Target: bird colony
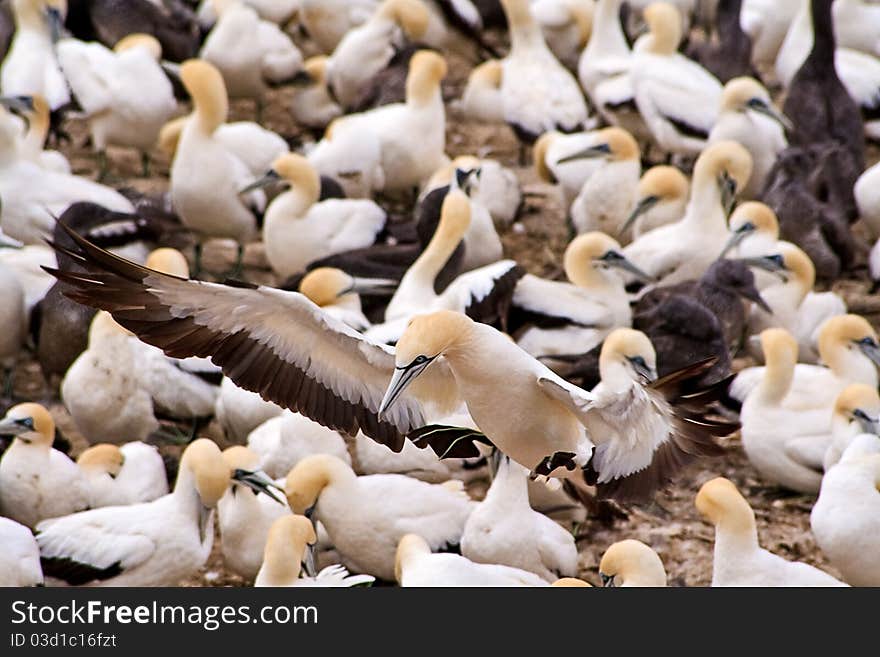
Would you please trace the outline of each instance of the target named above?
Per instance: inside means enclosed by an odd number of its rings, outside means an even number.
[[[0,0],[0,451],[0,585],[93,586],[251,585],[256,586],[880,586],[880,397],[878,393],[880,241],[880,2],[864,0],[320,0]]]

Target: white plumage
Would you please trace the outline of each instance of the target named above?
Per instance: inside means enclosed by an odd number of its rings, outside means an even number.
[[[30,529],[8,518],[0,517],[0,543],[3,547],[0,551],[0,587],[22,587],[39,586],[43,584],[43,577],[38,546]]]
[[[121,506],[152,501],[167,494],[169,490],[163,458],[156,447],[137,441],[123,444],[119,447],[109,444],[96,445],[82,453],[76,461],[89,483],[90,507]]]

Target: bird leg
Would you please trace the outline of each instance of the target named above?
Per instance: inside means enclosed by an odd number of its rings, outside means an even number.
[[[150,164],[151,164],[150,155],[147,151],[141,151],[141,176],[144,178],[149,178],[151,169]]]
[[[98,177],[98,182],[104,182],[107,177],[109,167],[108,166],[108,162],[107,155],[105,150],[100,150],[97,154],[98,166],[99,170]]]
[[[12,399],[14,391],[15,373],[15,367],[5,367],[4,376],[3,399]]]
[[[225,277],[228,278],[237,279],[241,274],[243,267],[244,246],[241,244],[237,244],[237,251],[236,260],[232,269],[226,273]]]
[[[202,271],[202,267],[203,245],[199,240],[194,246],[194,265],[193,278],[198,278]]]

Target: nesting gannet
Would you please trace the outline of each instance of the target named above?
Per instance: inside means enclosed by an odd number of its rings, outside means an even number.
[[[244,162],[215,136],[215,131],[226,121],[228,101],[222,75],[210,64],[200,60],[189,60],[180,67],[180,78],[194,102],[194,111],[184,125],[170,173],[172,203],[182,222],[202,240],[214,237],[232,238],[241,245],[251,241],[256,231],[254,208],[261,208],[265,200],[261,191],[251,192],[247,200],[238,193],[252,181],[252,175]]]
[[[327,56],[319,55],[305,60],[301,74],[294,78],[294,95],[290,104],[290,109],[293,117],[297,123],[313,129],[323,129],[332,121],[343,114],[342,109],[330,95],[328,90],[326,73],[327,69]]]
[[[863,318],[856,315],[840,315],[829,319],[821,326],[818,336],[819,359],[825,366],[800,363],[796,365],[791,391],[784,401],[784,405],[795,410],[801,409],[824,408],[830,412],[835,395],[841,392],[849,383],[861,383],[877,388],[878,384],[877,367],[880,363],[880,347],[875,329]],[[763,376],[763,367],[751,367],[741,371],[731,385],[730,396],[741,401],[756,387]],[[823,395],[816,395],[817,390],[823,391]]]
[[[52,267],[56,265],[56,259],[51,249],[44,245],[35,244],[20,246],[12,244],[5,244],[0,236],[0,264],[16,277],[24,294],[23,301],[23,310],[26,317],[30,317],[33,309],[44,297],[53,284],[51,275],[47,279],[47,273],[41,268],[45,266]]]
[[[442,56],[431,51],[419,51],[411,58],[406,85],[406,102],[383,106],[363,113],[345,116],[331,123],[324,138],[309,155],[310,160],[320,173],[336,178],[360,177],[359,193],[354,196],[369,196],[369,189],[382,189],[386,191],[408,191],[424,182],[440,167],[449,162],[445,154],[445,112],[440,85],[447,72],[447,65]],[[375,169],[378,165],[381,172],[377,175]],[[379,160],[375,159],[377,146]]]
[[[92,446],[81,453],[77,459],[77,463],[87,479],[90,493],[89,499],[91,508],[134,504],[153,501],[169,492],[164,462],[156,447],[140,442],[130,442],[119,446],[105,443]]]
[[[297,586],[320,587],[350,587],[370,584],[376,579],[369,575],[349,575],[347,570],[341,566],[327,566],[313,577],[300,577],[301,565],[310,546],[318,542],[315,529],[311,522],[303,516],[287,514],[274,522],[269,530],[261,566],[256,577],[255,587],[292,587]]]
[[[878,163],[864,171],[857,180],[853,190],[860,217],[871,232],[871,236],[875,239],[880,238],[880,161]]]
[[[571,73],[560,64],[546,44],[540,27],[531,12],[529,0],[501,0],[508,22],[511,40],[511,51],[502,61],[502,78],[500,87],[504,120],[511,125],[520,137],[532,142],[545,132],[558,129],[567,132],[581,129],[588,118],[586,103],[577,81]]]
[[[427,483],[401,475],[389,474],[358,476],[341,459],[328,455],[314,455],[300,461],[288,475],[285,484],[288,502],[292,512],[301,514],[314,506],[312,518],[321,521],[346,566],[358,572],[365,572],[386,580],[394,578],[394,551],[398,542],[405,534],[417,532],[427,540],[434,549],[459,544],[466,520],[475,506],[464,493],[451,490],[441,485]]]
[[[303,270],[309,262],[336,253],[372,245],[385,225],[386,217],[384,210],[371,200],[359,199],[330,199],[320,202],[321,183],[319,174],[306,158],[291,152],[278,158],[264,177],[246,187],[246,192],[281,180],[290,188],[275,197],[266,210],[263,237],[267,259],[271,267],[280,277],[285,278]]]
[[[546,581],[531,572],[504,565],[481,563],[476,563],[463,556],[455,554],[436,554],[432,552],[431,545],[419,534],[409,533],[401,537],[397,547],[394,566],[395,579],[403,587],[482,587],[549,586]]]
[[[300,0],[300,9],[299,13],[300,21],[322,52],[331,53],[342,39],[352,28],[362,24],[368,20],[379,4],[381,0]]]
[[[545,40],[556,58],[569,69],[576,69],[581,53],[590,39],[595,8],[593,0],[530,0],[530,9],[541,28]]]
[[[55,423],[47,410],[38,404],[24,403],[10,409],[0,423],[0,435],[12,435],[16,438],[0,459],[0,513],[11,519],[33,528],[42,520],[80,511],[89,507],[89,490],[88,483],[77,465],[65,455],[52,447],[55,436]]]
[[[840,392],[835,401],[831,421],[831,439],[823,458],[823,467],[826,473],[840,461],[842,455],[857,436],[864,434],[877,435],[880,430],[880,397],[876,388],[865,384],[856,383],[849,385]]]
[[[856,437],[844,451],[839,462],[830,468],[823,477],[819,496],[811,512],[811,528],[819,546],[848,584],[855,586],[880,586],[880,437],[872,434],[863,434]]]
[[[597,110],[609,123],[623,127],[640,139],[647,136],[646,126],[636,107],[630,70],[633,58],[620,18],[620,11],[624,0],[597,0],[594,14],[594,25],[589,41],[578,62],[578,79]]]
[[[471,209],[468,197],[461,190],[450,190],[443,199],[440,222],[429,244],[403,276],[394,295],[385,310],[385,323],[374,325],[365,335],[378,342],[396,342],[411,317],[415,314],[429,310],[447,309],[471,315],[483,319],[499,319],[499,309],[493,306],[503,305],[523,271],[513,260],[502,260],[460,275],[439,295],[434,292],[435,280],[468,230],[470,223]]]
[[[151,502],[126,506],[113,506],[76,513],[40,523],[37,534],[44,574],[56,584],[105,586],[171,586],[190,576],[204,564],[211,551],[214,535],[214,509],[232,481],[249,481],[247,472],[233,472],[225,462],[218,447],[211,440],[199,439],[188,445],[181,458],[177,480],[171,493]]]
[[[583,185],[570,207],[570,215],[573,226],[578,233],[597,231],[620,236],[625,245],[631,240],[621,230],[635,203],[641,168],[639,149],[634,137],[621,128],[613,127],[597,132],[596,143],[583,151],[571,155],[565,159],[598,158],[604,161],[603,166],[593,173]]]
[[[800,0],[743,0],[741,8],[740,20],[742,28],[750,37],[752,44],[752,53],[751,60],[754,65],[763,68],[771,65],[775,62],[777,55],[800,5]]]
[[[61,383],[61,397],[77,428],[91,443],[106,442],[118,443],[130,440],[141,441],[159,427],[154,411],[151,396],[142,386],[135,370],[136,362],[131,334],[116,323],[108,313],[97,313],[92,321],[89,333],[89,346],[73,363],[67,371]]]
[[[590,177],[606,163],[598,158],[573,158],[569,157],[596,145],[599,131],[580,132],[571,134],[563,134],[557,131],[549,131],[540,136],[535,143],[532,151],[534,166],[538,175],[544,182],[560,185],[564,207],[569,208],[581,189]]]
[[[212,0],[219,17],[208,34],[200,51],[199,57],[215,66],[222,74],[228,94],[233,98],[250,98],[256,100],[259,116],[263,97],[269,85],[292,80],[303,64],[302,55],[291,39],[275,23],[261,19],[255,10],[239,0]]]
[[[75,97],[82,108],[89,125],[93,149],[99,154],[102,174],[106,172],[106,149],[109,145],[136,148],[142,155],[144,175],[148,174],[149,153],[155,144],[161,128],[173,115],[177,106],[171,83],[159,64],[162,54],[161,45],[153,36],[146,34],[132,34],[123,39],[111,50],[96,42],[87,43],[71,38],[62,39],[57,46],[58,58]]]
[[[484,123],[503,123],[505,119],[504,114],[501,86],[503,77],[503,66],[500,60],[488,60],[475,67],[470,73],[460,100],[456,105],[463,115],[470,119]]]
[[[760,547],[754,513],[746,500],[729,480],[719,477],[704,484],[697,495],[695,503],[698,510],[715,528],[715,537],[712,586],[747,586],[764,587],[845,586],[845,584],[816,568],[802,562],[790,562]]]
[[[334,49],[327,63],[327,75],[328,85],[335,100],[345,107],[353,107],[363,89],[370,79],[384,68],[392,58],[395,49],[401,48],[406,41],[423,42],[429,27],[430,16],[427,6],[420,0],[384,0],[375,10],[369,19],[346,33]]]
[[[675,6],[660,1],[648,7],[643,14],[651,32],[639,39],[634,48],[630,71],[636,105],[657,145],[666,152],[685,155],[696,155],[704,149],[711,129],[717,120],[722,91],[721,83],[700,65],[677,52],[682,37],[681,18]]]
[[[25,295],[21,283],[12,270],[0,262],[0,316],[4,317],[4,329],[0,334],[0,363],[4,371],[4,388],[11,389],[13,372],[13,366],[23,346],[26,334]]]
[[[249,581],[256,577],[262,563],[266,540],[271,526],[277,519],[291,513],[281,494],[272,492],[268,487],[275,486],[259,466],[259,456],[244,446],[233,446],[223,451],[223,458],[232,471],[244,471],[251,474],[242,475],[243,481],[233,481],[217,504],[217,520],[221,537],[221,549],[225,565],[237,574]],[[257,483],[256,490],[252,485],[252,481]]]
[[[627,539],[613,544],[605,551],[599,565],[599,570],[603,585],[607,587],[666,587],[667,577],[662,561],[655,551],[647,545],[637,540]]]
[[[631,311],[623,280],[617,271],[640,272],[622,253],[618,242],[602,233],[594,232],[577,236],[566,248],[563,262],[568,282],[550,281],[528,274],[518,281],[513,297],[509,328],[520,346],[534,357],[583,353],[597,346],[611,330],[620,326],[628,326],[631,321]]]
[[[620,233],[625,234],[631,228],[634,240],[651,230],[677,221],[684,216],[687,204],[690,184],[686,176],[676,167],[661,165],[650,168],[641,176],[636,194],[636,200],[627,219],[620,228]]]
[[[53,111],[70,102],[70,92],[55,55],[54,45],[60,35],[67,7],[65,0],[13,0],[11,4],[16,26],[16,30],[9,51],[0,67],[0,93],[9,96],[28,96],[39,94],[45,98]]]
[[[602,394],[592,394],[565,382],[496,330],[453,311],[439,311],[415,317],[406,328],[395,350],[375,344],[325,313],[300,294],[261,287],[255,289],[183,280],[148,269],[112,255],[68,230],[76,247],[65,252],[88,272],[51,271],[71,287],[68,292],[72,299],[113,311],[118,320],[172,357],[208,356],[238,384],[332,428],[353,435],[359,430],[399,452],[407,433],[447,456],[477,456],[472,439],[487,440],[469,431],[429,428],[428,413],[451,413],[464,400],[475,423],[505,454],[539,474],[582,475],[565,467],[589,466],[602,493],[619,495],[646,494],[671,475],[668,466],[701,453],[715,453],[712,435],[727,435],[736,425],[712,422],[703,416],[703,404],[723,392],[717,386],[679,397],[680,386],[710,366],[706,362],[646,385],[650,344],[623,335],[603,348],[602,378],[609,380]],[[513,414],[495,393],[495,381],[503,379],[521,413]]]
[[[477,563],[505,565],[534,573],[550,583],[564,576],[577,575],[577,550],[573,534],[540,512],[534,511],[529,504],[528,489],[528,470],[503,455],[486,497],[468,518],[461,541],[461,555]]]
[[[777,155],[788,146],[784,130],[791,125],[787,118],[774,108],[769,94],[763,86],[752,78],[740,77],[731,80],[724,86],[718,118],[711,130],[708,140],[709,144],[724,140],[736,141],[745,147],[752,157],[753,165],[752,175],[741,193],[745,199],[759,198],[766,184],[768,175],[776,160]]]
[[[281,27],[296,19],[298,12],[305,3],[300,0],[242,0],[243,4],[254,9],[261,19],[271,22]],[[218,10],[213,0],[202,0],[197,12],[200,23],[204,26],[210,26],[216,23]],[[366,0],[355,0],[360,3]]]
[[[278,416],[270,419],[253,430],[247,437],[248,448],[257,455],[260,468],[273,478],[282,478],[300,461],[313,454],[331,454],[351,466],[351,460],[346,443],[340,434],[313,421],[301,414],[285,410]]]
[[[486,208],[492,220],[502,226],[507,226],[511,224],[519,211],[522,200],[522,193],[516,173],[496,160],[465,155],[457,157],[448,164],[438,169],[422,190],[420,198],[424,199],[430,191],[464,179],[464,184],[460,185],[472,200],[477,202]],[[482,247],[487,253],[496,248],[497,232],[494,237],[488,235],[489,225],[480,225]],[[495,260],[501,257],[499,252]],[[456,168],[461,171],[456,174]]]
[[[234,443],[242,443],[252,431],[265,422],[281,413],[283,409],[279,406],[263,399],[259,394],[240,388],[229,377],[224,377],[220,384],[220,388],[215,405],[214,414],[221,426],[227,439]]]
[[[44,150],[50,127],[50,109],[45,99],[41,95],[37,94],[33,96],[0,97],[0,104],[14,114],[19,114],[25,121],[27,128],[18,143],[18,151],[19,155],[39,165],[45,169],[61,173],[71,173],[70,164],[65,156],[57,150]],[[12,119],[9,114],[0,114],[0,120]]]
[[[749,264],[776,274],[780,280],[776,284],[765,287],[761,293],[771,312],[758,307],[753,308],[749,321],[749,332],[755,335],[770,327],[782,327],[794,335],[799,343],[799,361],[815,364],[818,356],[817,349],[819,331],[826,320],[846,313],[846,305],[842,298],[834,292],[814,293],[812,289],[815,281],[815,268],[805,253],[795,246],[786,242],[779,242],[773,253],[760,257],[743,259]]]
[[[740,416],[742,425],[742,443],[749,460],[764,480],[802,493],[815,493],[819,490],[824,455],[830,440],[830,415],[825,407],[810,411],[788,409],[782,403],[791,387],[797,356],[797,343],[789,333],[782,329],[768,329],[760,334],[766,364],[761,382],[745,399]]]
[[[17,143],[20,138],[20,131],[16,125],[6,121],[0,121],[0,197],[2,201],[2,214],[0,218],[0,227],[5,234],[26,244],[44,244],[44,240],[52,234],[56,218],[72,204],[79,201],[89,201],[119,212],[132,212],[134,208],[131,202],[115,190],[75,175],[45,169],[20,152]]]
[[[624,255],[649,275],[659,280],[661,285],[671,284],[699,277],[721,253],[728,239],[727,213],[736,193],[746,185],[751,173],[751,157],[745,148],[734,142],[719,142],[706,148],[697,160],[694,171],[691,196],[684,215],[679,221],[648,231],[623,249]]]
[[[739,204],[729,218],[730,237],[723,251],[722,256],[758,257],[775,252],[779,238],[779,224],[776,215],[772,209],[763,203],[752,201]],[[774,279],[765,271],[759,269],[755,274],[763,275],[763,279],[759,278],[759,287],[766,287]]]
[[[0,587],[21,587],[42,586],[44,581],[40,561],[39,549],[30,529],[8,518],[0,517],[0,543],[4,547],[0,554]]]
[[[364,315],[361,307],[360,294],[387,290],[396,286],[396,282],[385,279],[374,279],[354,277],[337,268],[327,267],[317,267],[304,276],[300,282],[299,291],[327,313],[337,318],[356,330],[363,331],[369,328],[370,323]]]

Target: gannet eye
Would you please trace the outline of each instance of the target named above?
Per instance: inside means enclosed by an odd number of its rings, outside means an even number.
[[[29,429],[34,429],[34,422],[32,418],[29,417],[16,420],[16,423]]]
[[[766,107],[766,102],[759,98],[755,97],[748,100],[746,105],[751,108],[761,108]]]
[[[422,364],[428,361],[427,357],[423,355],[419,355],[414,359],[412,363],[413,365],[417,365]]]
[[[738,233],[745,233],[750,232],[756,229],[756,227],[750,220],[741,226],[735,231]]]

